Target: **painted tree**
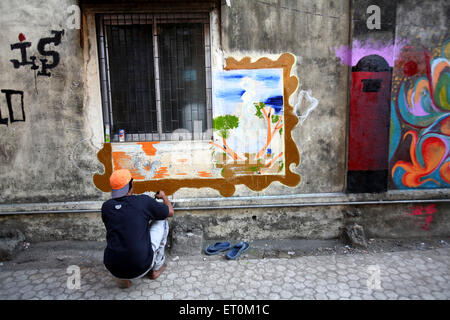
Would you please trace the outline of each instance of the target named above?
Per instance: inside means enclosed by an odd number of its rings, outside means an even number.
[[[229,136],[229,131],[238,127],[239,125],[239,119],[237,116],[229,115],[225,115],[223,116],[219,116],[213,119],[213,129],[222,139],[222,146],[219,145],[213,142],[209,143],[219,148],[229,155],[233,160],[242,159],[227,145],[226,140]]]
[[[263,147],[257,154],[255,158],[257,159],[262,157],[265,153],[271,142],[276,133],[279,132],[280,136],[282,133],[283,121],[281,116],[273,114],[271,113],[275,110],[273,108],[269,107],[263,102],[254,103],[256,110],[255,114],[258,118],[267,120],[267,136],[266,143]],[[282,156],[283,153],[281,153],[275,157],[269,164],[269,166],[273,164],[275,160]]]

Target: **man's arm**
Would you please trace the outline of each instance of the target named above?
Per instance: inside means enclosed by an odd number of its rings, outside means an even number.
[[[170,201],[163,191],[160,190],[155,196],[159,199],[162,199],[165,205],[166,204],[168,206],[169,210],[168,217],[172,217],[174,214],[174,210],[172,205]]]

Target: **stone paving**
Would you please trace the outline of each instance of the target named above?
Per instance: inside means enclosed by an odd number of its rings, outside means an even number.
[[[102,265],[79,268],[80,282],[75,281],[77,273],[70,269],[30,269],[11,271],[0,270],[0,300],[21,299],[49,299],[53,300],[80,299],[101,299],[198,300],[213,300],[263,299],[267,300],[290,299],[334,299],[380,300],[395,299],[446,300],[450,298],[450,248],[441,248],[433,250],[423,250],[369,254],[307,256],[279,259],[241,259],[237,261],[228,261],[219,256],[209,257],[167,257],[168,268],[157,280],[146,278],[135,280],[129,289],[118,289],[112,277]]]

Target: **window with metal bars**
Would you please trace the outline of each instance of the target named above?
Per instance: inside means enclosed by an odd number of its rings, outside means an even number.
[[[171,14],[137,14],[96,14],[103,115],[105,131],[110,131],[110,138],[113,143],[119,141],[119,130],[124,130],[124,141],[194,140],[203,140],[212,139],[211,127],[212,127],[210,50],[209,29],[209,13]]]

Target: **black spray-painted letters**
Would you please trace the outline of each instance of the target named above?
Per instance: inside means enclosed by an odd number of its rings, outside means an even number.
[[[35,63],[36,58],[37,57],[33,56],[30,57],[31,61],[30,62],[27,58],[27,53],[26,49],[30,47],[31,47],[31,42],[19,42],[21,43],[16,43],[11,45],[11,50],[20,49],[21,53],[21,61],[15,59],[11,60],[10,60],[13,64],[14,68],[17,69],[22,66],[31,65],[31,69],[35,70],[39,68]]]
[[[58,52],[54,51],[45,51],[45,45],[52,43],[57,47],[61,42],[61,38],[64,33],[64,30],[60,31],[55,31],[51,30],[52,34],[54,34],[54,37],[48,38],[42,38],[39,42],[37,48],[40,54],[44,56],[50,56],[53,58],[53,62],[51,64],[47,64],[48,59],[40,59],[42,66],[42,71],[38,71],[37,76],[45,76],[49,77],[52,75],[46,70],[55,68],[59,64],[60,58]]]

